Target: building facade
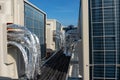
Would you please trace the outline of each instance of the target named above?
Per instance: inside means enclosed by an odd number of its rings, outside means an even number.
[[[43,13],[43,11],[39,9],[35,6],[29,2],[27,1],[25,1],[24,4],[24,13],[25,11],[24,18],[24,23],[27,28],[32,32],[37,35],[40,41],[41,49],[41,57],[44,58],[46,54],[46,40],[45,35],[46,37],[45,33],[46,27],[46,15],[44,11]]]
[[[59,39],[58,41],[59,37],[58,37],[60,34],[62,26],[61,23],[54,19],[48,19],[46,23],[47,27],[46,25],[46,36],[47,48],[50,49],[54,50],[58,50],[60,46],[59,45]]]
[[[81,27],[82,33],[82,37],[81,35],[82,41],[82,54],[83,58],[82,61],[83,65],[82,67],[83,71],[82,75],[84,80],[120,80],[120,20],[120,1],[118,0],[82,0],[81,3],[81,23],[82,29]],[[86,60],[84,59],[87,54],[87,58]],[[88,68],[85,67],[88,66]],[[84,72],[87,71],[86,73]]]

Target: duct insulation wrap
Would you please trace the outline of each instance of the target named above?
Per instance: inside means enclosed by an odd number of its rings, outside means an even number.
[[[13,24],[12,25],[8,25],[7,28],[7,33],[8,45],[12,45],[18,47],[16,48],[20,49],[21,52],[24,60],[25,62],[25,75],[26,75],[28,79],[35,79],[33,78],[37,75],[40,75],[41,73],[40,69],[41,65],[41,54],[40,43],[38,37],[34,34],[32,33],[25,27]]]

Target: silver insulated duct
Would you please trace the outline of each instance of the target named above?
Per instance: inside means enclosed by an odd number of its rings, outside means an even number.
[[[18,50],[19,48],[19,52],[16,52],[16,54],[20,54],[21,55],[23,59],[23,63],[21,64],[20,62],[19,65],[23,67],[24,65],[24,70],[23,72],[19,72],[23,70],[19,70],[18,73],[22,73],[21,77],[22,76],[24,71],[24,75],[29,79],[34,79],[34,77],[41,74],[40,68],[41,64],[41,56],[40,45],[38,37],[34,34],[32,33],[25,27],[13,24],[12,25],[8,25],[7,28],[7,34],[8,44],[8,48],[13,46],[17,48]],[[9,49],[11,50],[13,49]],[[11,52],[13,51],[9,51]],[[22,67],[21,69],[23,69]]]

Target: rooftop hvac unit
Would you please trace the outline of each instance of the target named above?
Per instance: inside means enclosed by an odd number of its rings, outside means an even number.
[[[12,62],[15,62],[17,67],[16,71],[14,72],[17,72],[19,78],[22,78],[33,79],[38,75],[40,75],[41,71],[40,73],[41,60],[40,45],[38,37],[34,34],[32,33],[25,27],[13,24],[9,25],[7,27],[7,35],[8,45],[7,43],[8,47],[8,54],[12,57],[11,60],[11,61],[9,60],[11,64],[12,66]]]

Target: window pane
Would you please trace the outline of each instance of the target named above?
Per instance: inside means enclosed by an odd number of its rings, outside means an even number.
[[[104,7],[113,6],[114,6],[114,0],[104,0]]]
[[[114,11],[115,13],[114,8],[104,8],[104,20],[107,21],[114,21],[115,20],[115,16],[114,13]]]
[[[101,37],[94,37],[93,40],[93,49],[96,50],[103,50],[104,49],[103,42],[103,38]]]
[[[103,34],[103,23],[94,23],[93,26],[93,35],[96,36],[102,36]]]
[[[102,7],[102,0],[90,0],[92,1],[92,5],[93,9],[95,7]]]
[[[115,78],[115,66],[106,66],[105,69],[105,77],[108,78]]]
[[[100,9],[92,9],[92,18],[93,22],[102,22],[103,21],[103,17],[102,8],[98,8]]]
[[[100,52],[94,52],[94,64],[104,64],[104,52],[102,51],[98,51]]]
[[[106,37],[105,40],[105,49],[108,50],[115,50],[115,37]]]
[[[42,47],[41,45],[41,53],[43,53],[42,56],[45,52],[44,51],[44,46],[43,48],[45,42],[44,41],[44,36],[45,38],[44,31],[45,27],[44,22],[45,24],[45,18],[44,20],[45,16],[45,15],[35,8],[30,5],[26,3],[25,4],[25,13],[24,18],[25,16],[25,22],[24,23],[25,25],[29,30],[37,35],[40,41],[40,44],[43,45]]]
[[[115,35],[115,23],[105,23],[105,35]]]
[[[115,51],[106,51],[105,56],[105,60],[106,64],[115,64],[116,60],[116,55]]]
[[[104,77],[104,66],[94,66],[94,77]]]

